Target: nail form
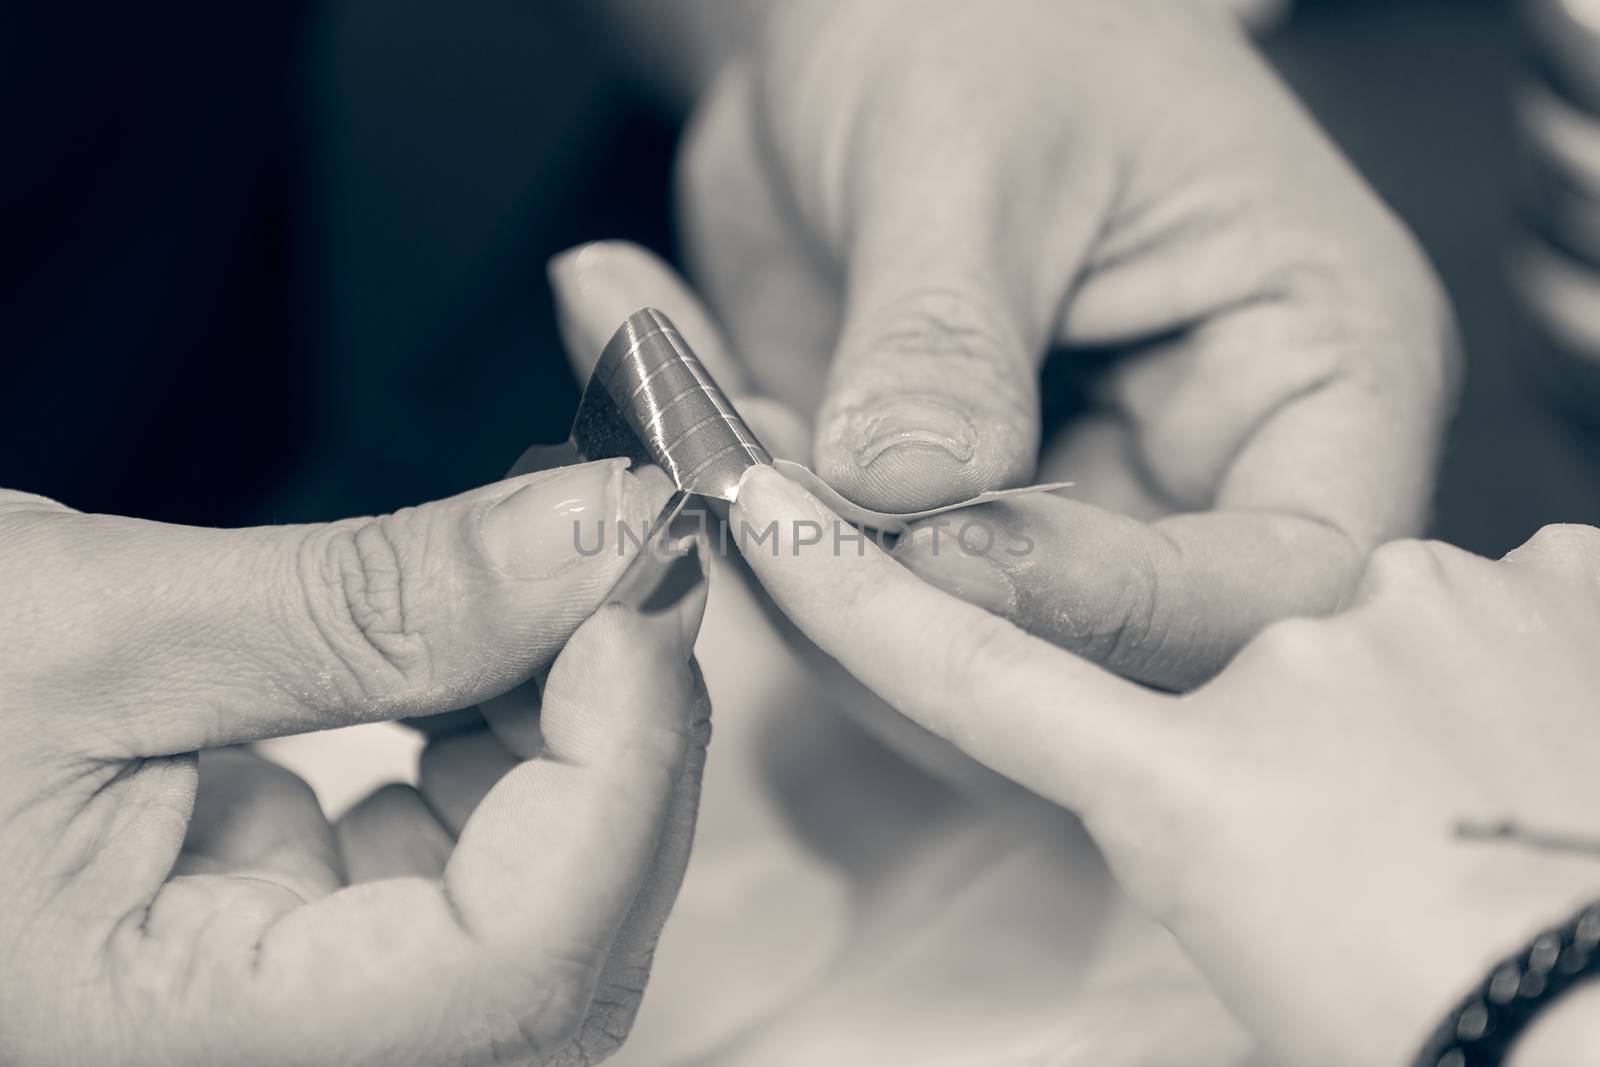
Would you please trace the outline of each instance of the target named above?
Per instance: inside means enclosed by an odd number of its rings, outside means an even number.
[[[724,394],[670,319],[658,309],[646,308],[632,313],[607,343],[584,389],[567,443],[529,448],[511,470],[512,475],[581,462],[625,456],[637,467],[648,465],[660,466],[678,490],[652,528],[652,533],[618,585],[648,584],[650,576],[631,573],[635,568],[666,568],[677,555],[668,542],[682,535],[671,533],[691,496],[733,503],[743,472],[756,465],[771,465],[807,489],[850,524],[881,530],[896,530],[923,518],[1008,498],[1063,489],[1073,483],[1055,483],[987,492],[953,504],[909,512],[886,512],[865,508],[843,497],[806,466],[787,460],[774,460]]]

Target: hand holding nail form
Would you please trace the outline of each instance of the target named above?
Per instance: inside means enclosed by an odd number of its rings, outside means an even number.
[[[1550,847],[1548,841],[1600,841],[1600,733],[1593,729],[1600,640],[1600,532],[1584,527],[1549,527],[1504,561],[1494,562],[1437,543],[1399,542],[1380,548],[1362,574],[1350,612],[1324,620],[1295,619],[1268,627],[1215,681],[1185,697],[1159,695],[1025,633],[1009,622],[929,586],[869,543],[858,554],[796,544],[797,522],[838,522],[814,498],[768,469],[748,473],[731,517],[760,528],[776,522],[782,541],[746,557],[771,595],[809,637],[888,702],[981,762],[1080,814],[1128,891],[1169,927],[1264,1046],[1266,1062],[1321,1067],[1409,1063],[1430,1028],[1502,957],[1600,894],[1600,864],[1589,851]],[[1545,1055],[1536,1030],[1516,1067],[1588,1062],[1569,1045]],[[1470,827],[1510,824],[1532,831],[1522,839],[1472,833]]]
[[[1448,305],[1415,244],[1280,86],[1231,20],[1203,5],[1162,1],[884,0],[869,5],[806,0],[776,5],[757,48],[734,63],[702,104],[681,161],[681,219],[690,261],[753,391],[815,419],[816,447],[800,458],[853,503],[902,512],[1038,480],[1072,479],[1071,494],[1010,505],[995,521],[1029,523],[1039,548],[1028,560],[930,553],[924,535],[902,558],[929,581],[983,600],[1030,629],[1141,681],[1178,690],[1208,678],[1262,626],[1285,615],[1329,612],[1350,592],[1372,547],[1422,528],[1442,424],[1452,404],[1454,337]],[[1039,476],[1040,366],[1047,352],[1115,354],[1097,384],[1095,411],[1064,427]]]
[[[391,515],[315,526],[210,531],[80,513],[27,494],[0,492],[0,636],[8,650],[0,680],[0,956],[0,1061],[42,1066],[83,1063],[404,1065],[598,1062],[626,1035],[689,849],[710,709],[690,653],[704,603],[704,582],[684,587],[673,604],[602,603],[628,561],[616,552],[579,553],[574,531],[650,522],[666,497],[614,460],[524,476]],[[241,746],[256,739],[479,705],[487,727],[435,739],[423,757],[420,788],[386,786],[330,826],[304,782]]]

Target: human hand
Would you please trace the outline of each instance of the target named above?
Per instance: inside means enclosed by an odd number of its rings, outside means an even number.
[[[891,704],[970,755],[1081,815],[1129,892],[1172,930],[1275,1062],[1326,1067],[1406,1063],[1433,1024],[1499,959],[1600,892],[1600,783],[1591,772],[1600,752],[1593,697],[1600,686],[1600,531],[1551,526],[1503,561],[1492,562],[1438,543],[1400,542],[1380,548],[1363,574],[1352,611],[1326,620],[1291,619],[1268,628],[1213,682],[1186,697],[1165,696],[1140,688],[925,584],[869,543],[860,555],[795,543],[795,521],[839,521],[775,471],[747,475],[731,521],[780,528],[779,542],[745,557],[776,601],[814,641]],[[1507,823],[1524,828],[1526,838],[1494,836]]]
[[[687,853],[703,756],[707,702],[688,657],[704,601],[704,583],[662,614],[600,603],[625,563],[616,553],[579,554],[575,530],[593,545],[595,520],[647,522],[662,496],[611,460],[519,478],[384,517],[313,526],[210,531],[80,513],[25,493],[0,494],[1,716],[10,738],[0,758],[0,1060],[9,1063],[319,1064],[564,1063],[602,1059],[626,1032]],[[465,707],[481,700],[496,731],[436,741],[423,761],[424,800],[408,787],[386,786],[331,828],[301,780],[239,746],[260,738]],[[527,678],[549,666],[541,700],[527,701]],[[520,684],[518,707],[492,699]]]
[[[777,4],[759,50],[734,63],[704,103],[682,158],[682,217],[691,264],[758,390],[816,418],[815,470],[852,500],[892,511],[937,504],[1030,479],[1041,439],[1038,369],[1051,348],[1116,353],[1098,386],[1099,411],[1065,428],[1051,473],[1079,483],[1072,499],[1029,502],[1036,551],[1025,566],[997,553],[987,571],[912,539],[902,558],[929,581],[984,601],[1033,631],[1152,685],[1182,689],[1208,677],[1270,620],[1333,610],[1350,591],[1372,546],[1421,528],[1443,421],[1452,403],[1453,329],[1446,301],[1416,246],[1262,63],[1230,17],[1175,0],[819,3]]]

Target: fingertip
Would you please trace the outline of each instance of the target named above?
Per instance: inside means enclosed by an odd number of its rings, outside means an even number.
[[[617,328],[639,305],[620,279],[620,272],[614,264],[631,256],[633,247],[624,242],[596,241],[577,246],[557,254],[547,263],[547,275],[554,293],[559,326],[570,363],[580,379],[587,376],[597,362],[606,343]]]
[[[929,247],[907,241],[894,225],[900,209],[882,204],[882,215],[863,219],[861,245],[852,252],[847,315],[817,424],[817,473],[852,500],[879,510],[908,511],[958,502],[984,491],[1008,487],[1028,478],[1036,462],[1039,436],[1038,365],[1050,328],[1033,310],[1021,305],[987,240]]]
[[[818,474],[850,500],[876,510],[904,512],[956,503],[987,491],[1021,484],[1033,470],[1037,438],[1037,418],[976,407],[960,399],[913,393],[826,405],[819,419],[816,452]]]
[[[673,490],[670,482],[657,468],[629,469],[626,460],[608,460],[529,475],[505,489],[488,507],[474,511],[488,573],[470,576],[474,583],[497,591],[482,598],[474,613],[486,624],[475,629],[497,643],[526,643],[531,633],[543,644],[555,649],[603,600],[636,552],[641,531],[649,530]]]
[[[412,618],[429,626],[432,662],[455,681],[449,705],[473,704],[524,680],[534,671],[547,666],[576,630],[600,606],[637,551],[642,531],[649,530],[671,492],[670,482],[657,469],[629,470],[625,460],[609,460],[525,476],[463,502],[469,537],[474,521],[480,546],[476,554],[470,545],[446,558],[444,539],[432,539],[441,561],[432,568],[428,601],[415,593],[405,608]]]
[[[746,470],[737,486],[731,516],[759,528],[783,518],[821,519],[827,510],[812,494],[770,465],[758,464]]]

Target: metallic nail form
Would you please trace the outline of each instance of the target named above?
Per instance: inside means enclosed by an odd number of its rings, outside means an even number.
[[[633,312],[608,342],[583,392],[567,443],[529,448],[511,470],[511,475],[606,458],[627,457],[636,468],[655,464],[671,478],[677,490],[653,525],[644,545],[618,583],[618,592],[650,587],[682,552],[685,520],[704,525],[705,512],[689,505],[694,497],[733,503],[743,472],[756,465],[771,465],[804,486],[848,522],[881,530],[896,530],[920,518],[1012,496],[1064,488],[1066,482],[989,492],[959,503],[907,513],[887,513],[864,508],[844,498],[802,464],[773,459],[728,400],[671,320],[659,310],[648,308]]]
[[[703,527],[705,515],[698,511],[685,511],[692,495],[680,490],[672,495],[647,539],[607,597],[607,602],[622,604],[646,616],[664,613],[674,607],[707,576]]]
[[[773,463],[771,456],[743,421],[670,320],[654,308],[633,313],[607,344],[585,390],[572,431],[572,443],[584,459],[624,454],[638,463],[649,462],[661,467],[681,491],[710,498],[733,502],[740,477],[750,466]]]

